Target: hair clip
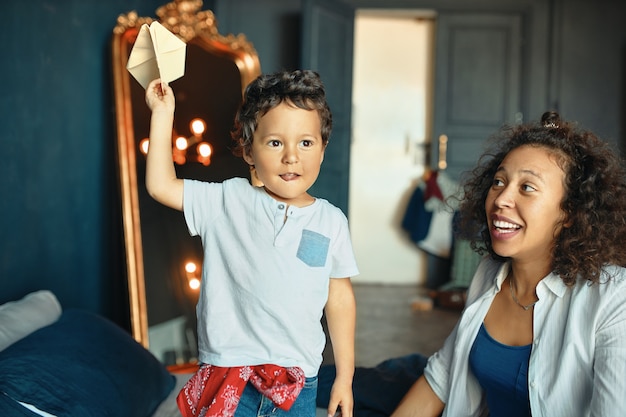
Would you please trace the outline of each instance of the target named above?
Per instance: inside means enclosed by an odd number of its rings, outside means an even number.
[[[545,124],[544,122],[544,127],[547,128],[558,128],[559,126],[559,125],[553,122],[546,122]]]

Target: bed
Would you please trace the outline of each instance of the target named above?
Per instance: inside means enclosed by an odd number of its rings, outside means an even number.
[[[90,312],[77,309],[63,309],[55,295],[49,291],[43,290],[28,294],[24,298],[0,305],[0,407],[0,416],[108,416],[157,417],[180,416],[175,401],[176,395],[192,373],[172,373],[126,331],[108,319]]]

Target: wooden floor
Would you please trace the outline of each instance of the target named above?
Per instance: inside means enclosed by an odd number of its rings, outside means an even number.
[[[418,311],[411,306],[418,297],[424,297],[425,291],[416,286],[398,285],[354,284],[354,288],[357,305],[356,358],[356,366],[373,366],[386,359],[417,352],[429,355],[439,349],[459,318],[460,312],[456,310],[442,309],[436,307],[429,311]],[[324,353],[324,363],[332,363],[332,347],[328,346]]]

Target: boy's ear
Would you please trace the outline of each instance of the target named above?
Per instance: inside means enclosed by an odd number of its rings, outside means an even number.
[[[323,161],[325,156],[325,152],[327,148],[328,144],[328,142],[324,145],[323,150],[321,156],[320,165]]]
[[[255,165],[254,160],[252,156],[249,148],[245,148],[244,147],[242,156],[245,162],[252,167]]]
[[[256,187],[263,187],[264,185],[263,183],[258,176],[257,172],[254,165],[250,165],[249,167],[250,171],[250,180],[252,185]]]

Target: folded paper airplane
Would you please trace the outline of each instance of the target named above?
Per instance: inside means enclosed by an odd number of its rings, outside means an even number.
[[[159,78],[166,83],[176,80],[184,75],[185,63],[186,44],[155,20],[150,25],[146,24],[142,25],[128,60],[127,69],[140,84],[145,89],[152,80]]]

